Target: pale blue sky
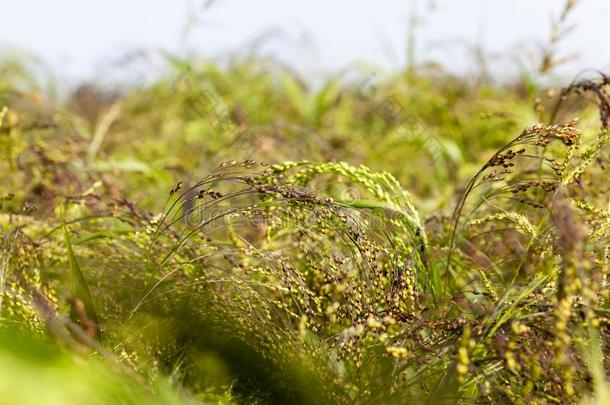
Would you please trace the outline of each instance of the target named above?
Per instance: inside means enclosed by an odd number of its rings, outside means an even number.
[[[218,0],[205,10],[203,0],[20,0],[4,2],[0,10],[0,48],[10,47],[28,50],[39,56],[61,76],[69,78],[84,78],[102,74],[107,71],[111,61],[135,48],[162,49],[183,54],[188,48],[203,56],[218,56],[240,49],[264,33],[269,35],[261,50],[275,55],[306,73],[338,70],[356,59],[391,69],[404,66],[405,56],[406,23],[413,1],[397,0],[292,0]],[[497,64],[508,70],[517,68],[517,55],[524,56],[548,38],[551,15],[558,14],[565,0],[416,0],[422,20],[417,29],[417,61],[437,60],[457,72],[467,71],[473,66],[465,55],[464,44],[482,44],[489,53],[500,52],[505,58]],[[579,25],[563,45],[564,53],[579,52],[579,58],[565,67],[563,72],[570,76],[586,68],[610,68],[610,51],[606,41],[610,36],[610,0],[582,0],[571,20]]]

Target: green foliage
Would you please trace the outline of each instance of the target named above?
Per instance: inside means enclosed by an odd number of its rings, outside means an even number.
[[[0,359],[5,381],[19,381],[25,388],[16,394],[14,384],[0,385],[0,390],[24,403],[53,402],[198,403],[499,403],[604,401],[607,390],[609,303],[608,289],[610,218],[606,177],[609,141],[606,77],[575,84],[558,95],[535,96],[537,91],[469,85],[464,80],[426,72],[357,83],[335,77],[315,91],[286,69],[258,60],[233,61],[225,67],[171,60],[175,75],[119,96],[84,86],[62,104],[47,102],[35,89],[0,82],[0,99],[8,106],[0,112],[2,260],[0,264]],[[591,95],[598,101],[601,130],[591,107],[566,103]],[[582,122],[565,116],[578,113]]]
[[[98,358],[82,358],[44,342],[22,334],[14,334],[3,330],[0,334],[0,393],[5,403],[34,404],[46,403],[51,405],[115,403],[134,404],[186,404],[195,402],[173,391],[168,382],[162,379],[157,379],[154,384],[154,392],[141,384],[141,379],[123,370],[116,364],[110,364]]]

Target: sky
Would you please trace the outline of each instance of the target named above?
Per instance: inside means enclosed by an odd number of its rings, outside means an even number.
[[[491,66],[499,66],[494,71],[511,72],[528,67],[528,55],[536,55],[537,49],[548,41],[552,18],[560,13],[565,0],[348,0],[88,0],[20,0],[4,2],[0,10],[0,52],[25,51],[40,58],[57,75],[68,80],[83,80],[98,77],[120,69],[117,64],[135,51],[167,51],[180,55],[191,53],[201,56],[219,58],[235,52],[246,52],[255,42],[259,53],[273,56],[307,75],[325,74],[338,71],[357,61],[389,70],[400,69],[406,65],[408,21],[414,21],[415,62],[436,61],[455,73],[466,73],[477,69],[473,49],[483,49]],[[576,26],[560,47],[563,55],[575,53],[576,58],[560,70],[563,75],[575,75],[588,68],[599,69],[610,68],[610,50],[605,39],[610,38],[610,0],[580,0],[569,22]]]

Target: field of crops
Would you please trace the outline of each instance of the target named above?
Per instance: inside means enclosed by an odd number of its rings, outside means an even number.
[[[313,86],[287,68],[264,58],[234,58],[225,63],[168,59],[166,74],[146,86],[113,89],[83,85],[64,98],[54,96],[25,61],[5,59],[0,65],[0,403],[33,404],[348,403],[352,404],[557,403],[605,404],[610,402],[610,385],[605,381],[610,351],[610,188],[607,176],[610,163],[610,78],[598,72],[556,89],[544,88],[525,76],[504,86],[453,76],[437,67],[422,67],[389,75],[360,68]]]

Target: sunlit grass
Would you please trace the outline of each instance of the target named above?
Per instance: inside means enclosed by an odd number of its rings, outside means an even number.
[[[363,79],[332,78],[316,90],[286,69],[260,60],[237,60],[222,68],[214,64],[170,60],[174,73],[146,87],[113,94],[90,85],[74,92],[64,104],[49,99],[21,65],[5,64],[0,82],[0,159],[2,256],[1,277],[0,394],[21,403],[187,403],[191,402],[334,403],[573,403],[590,396],[601,403],[607,390],[608,260],[608,116],[607,77],[577,83],[558,95],[527,82],[499,88],[425,70],[382,77],[361,71]],[[596,110],[582,100],[595,101]]]

